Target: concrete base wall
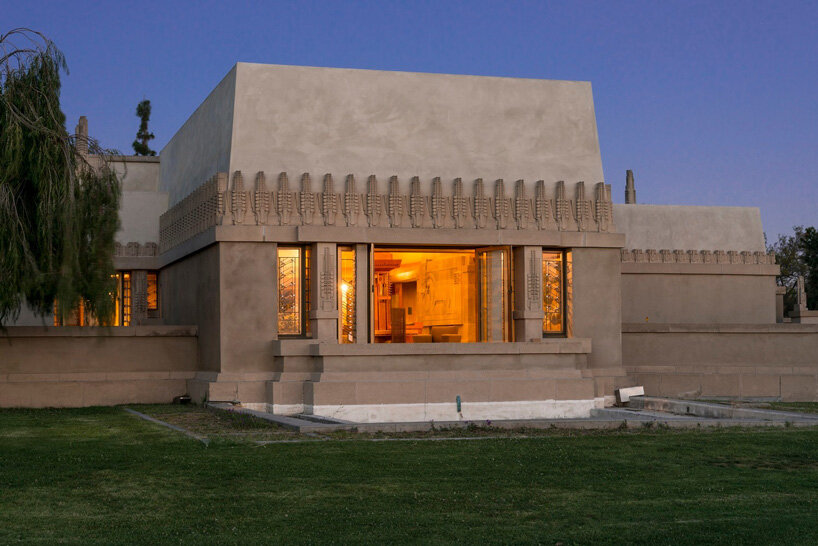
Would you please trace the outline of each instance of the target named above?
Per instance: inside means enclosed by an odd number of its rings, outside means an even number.
[[[0,407],[75,407],[132,403],[170,403],[173,397],[186,393],[186,382],[195,375],[197,363],[196,328],[190,327],[143,326],[122,328],[34,327],[9,327],[0,338]]]
[[[575,338],[526,343],[407,344],[378,344],[344,345],[319,343],[309,340],[274,341],[273,350],[277,355],[272,372],[211,373],[202,372],[189,382],[189,390],[195,401],[233,401],[281,414],[310,413],[362,422],[377,421],[575,417],[588,416],[592,408],[605,404],[605,396],[596,394],[600,385],[613,382],[612,376],[622,379],[625,371],[608,369],[599,377],[587,366],[592,342],[588,339]],[[461,399],[461,413],[457,412],[457,397]]]
[[[623,362],[633,384],[644,385],[646,395],[709,399],[770,399],[788,401],[818,401],[818,325],[777,324],[765,325],[734,325],[624,324],[623,329]]]

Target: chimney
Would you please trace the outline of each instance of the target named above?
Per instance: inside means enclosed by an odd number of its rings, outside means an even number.
[[[80,116],[75,132],[76,146],[79,153],[84,156],[88,156],[88,122],[86,116]]]
[[[626,170],[625,204],[637,204],[636,193],[633,174],[632,170]]]

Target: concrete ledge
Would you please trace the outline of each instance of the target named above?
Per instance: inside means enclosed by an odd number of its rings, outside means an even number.
[[[399,228],[371,227],[319,226],[303,225],[297,227],[297,241],[303,242],[373,243],[378,244],[407,244],[416,245],[419,240],[427,244],[444,246],[525,245],[568,247],[621,248],[625,243],[625,235],[620,233],[583,232],[505,229]]]
[[[9,326],[4,331],[0,329],[0,347],[5,339],[41,337],[98,337],[102,338],[109,337],[195,337],[197,333],[197,326],[158,325],[148,326],[106,327],[87,327],[65,326],[60,327],[50,326]]]
[[[795,420],[812,421],[818,426],[818,414],[813,414],[750,408],[734,407],[725,405],[703,402],[652,397],[646,396],[632,397],[628,404],[629,408],[654,410],[680,415],[721,419],[749,419],[765,421],[791,421]]]
[[[769,333],[774,334],[801,334],[818,333],[818,324],[804,324],[786,323],[764,324],[696,324],[666,323],[622,323],[622,334],[632,333],[636,334],[641,333],[661,334],[670,333],[716,333],[749,334]]]
[[[572,338],[555,340],[551,339],[539,342],[477,343],[423,343],[369,344],[345,344],[315,343],[310,346],[310,354],[317,356],[386,356],[409,355],[483,355],[560,354],[586,354],[591,352],[591,338]]]
[[[682,275],[686,274],[693,275],[741,275],[774,276],[780,275],[780,266],[776,264],[714,264],[692,263],[647,263],[623,262],[621,268],[621,274],[653,274]]]

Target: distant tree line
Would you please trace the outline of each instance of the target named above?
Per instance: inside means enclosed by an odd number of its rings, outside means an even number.
[[[805,279],[805,288],[807,295],[807,304],[809,309],[818,309],[818,230],[814,227],[794,226],[792,235],[779,235],[778,240],[768,246],[768,251],[776,253],[776,260],[781,268],[781,274],[777,279],[778,285],[786,288],[784,299],[784,308],[785,314],[791,311],[796,306],[797,292],[797,277],[802,275]]]

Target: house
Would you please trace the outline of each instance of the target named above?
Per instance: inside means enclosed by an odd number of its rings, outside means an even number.
[[[72,405],[164,400],[186,391],[197,401],[240,401],[244,406],[284,414],[309,413],[363,422],[588,416],[592,408],[612,403],[614,387],[641,383],[651,395],[816,399],[818,383],[818,324],[782,324],[776,314],[778,267],[766,250],[758,208],[637,205],[632,178],[628,181],[626,204],[614,206],[603,172],[590,82],[578,82],[284,66],[240,63],[235,65],[155,158],[117,157],[124,189],[116,259],[120,328],[38,327],[37,318],[23,316],[9,334],[18,347],[0,359],[8,405]],[[55,377],[47,365],[13,382],[3,368],[28,369],[28,343],[42,350],[61,342],[95,371]]]

